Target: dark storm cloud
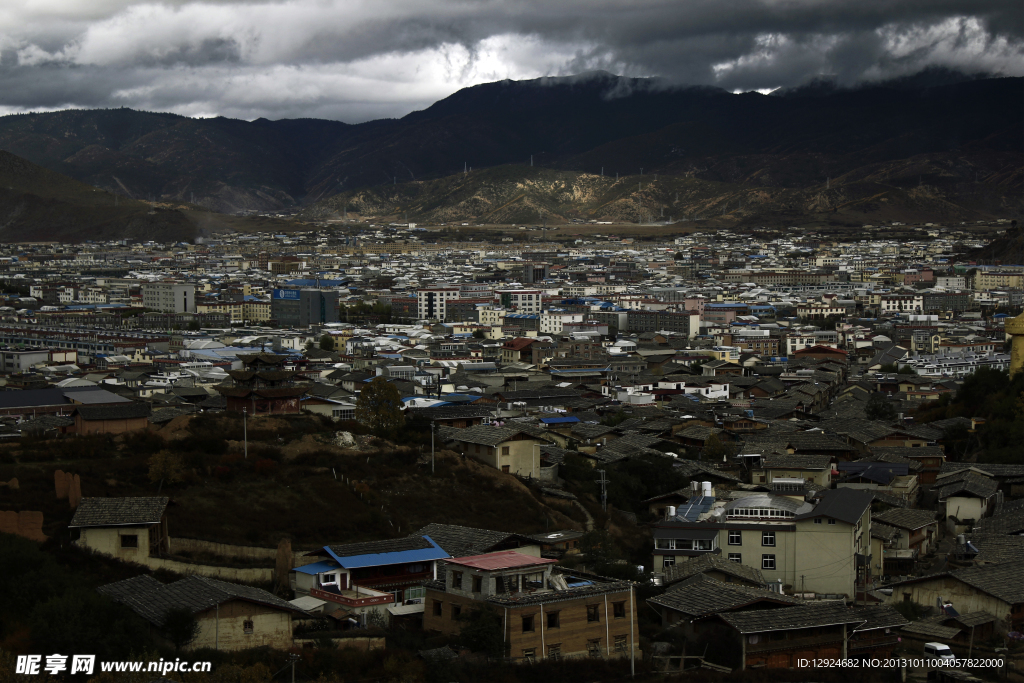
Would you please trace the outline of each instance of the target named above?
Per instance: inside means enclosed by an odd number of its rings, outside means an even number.
[[[903,76],[931,67],[1024,76],[1024,10],[1019,3],[1002,0],[267,0],[169,0],[161,3],[126,0],[50,0],[45,13],[26,0],[0,6],[0,105],[9,111],[67,106],[128,106],[169,110],[192,115],[225,115],[245,117],[321,116],[353,120],[406,113],[471,84],[492,80],[569,74],[598,69],[633,76],[657,76],[665,83],[713,85],[740,90],[793,86],[825,73],[843,85]]]

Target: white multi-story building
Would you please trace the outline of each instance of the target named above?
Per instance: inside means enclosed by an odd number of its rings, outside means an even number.
[[[460,299],[460,286],[450,287],[427,288],[417,290],[417,304],[418,318],[424,320],[446,320],[446,304],[450,299]]]
[[[195,285],[180,283],[156,282],[142,285],[143,304],[146,308],[169,313],[196,313],[195,290]]]
[[[519,313],[530,313],[539,314],[542,309],[542,290],[538,289],[510,289],[496,291],[496,296],[503,307]]]
[[[584,321],[584,313],[573,313],[561,311],[543,311],[540,315],[540,334],[562,334],[563,326],[568,323],[579,323]]]

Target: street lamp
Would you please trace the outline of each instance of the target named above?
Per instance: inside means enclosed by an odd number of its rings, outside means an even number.
[[[243,427],[244,449],[244,459],[247,459],[247,408],[243,408]]]

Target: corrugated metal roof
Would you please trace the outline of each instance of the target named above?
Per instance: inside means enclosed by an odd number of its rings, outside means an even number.
[[[339,569],[338,563],[332,560],[327,560],[293,568],[293,571],[311,575],[321,573],[328,571]]]
[[[374,553],[341,557],[336,557],[329,547],[324,548],[338,563],[342,567],[348,569],[412,562],[423,562],[441,559],[448,559],[450,556],[428,537],[422,537],[429,542],[431,547],[427,548],[392,552]]]

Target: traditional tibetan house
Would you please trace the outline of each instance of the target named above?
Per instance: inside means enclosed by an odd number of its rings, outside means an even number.
[[[293,370],[284,369],[287,356],[268,353],[238,355],[244,366],[243,370],[229,370],[230,384],[215,387],[217,391],[225,397],[227,410],[233,412],[247,412],[252,415],[265,414],[299,413],[301,408],[301,398],[306,392],[309,385],[305,380],[305,376]]]

